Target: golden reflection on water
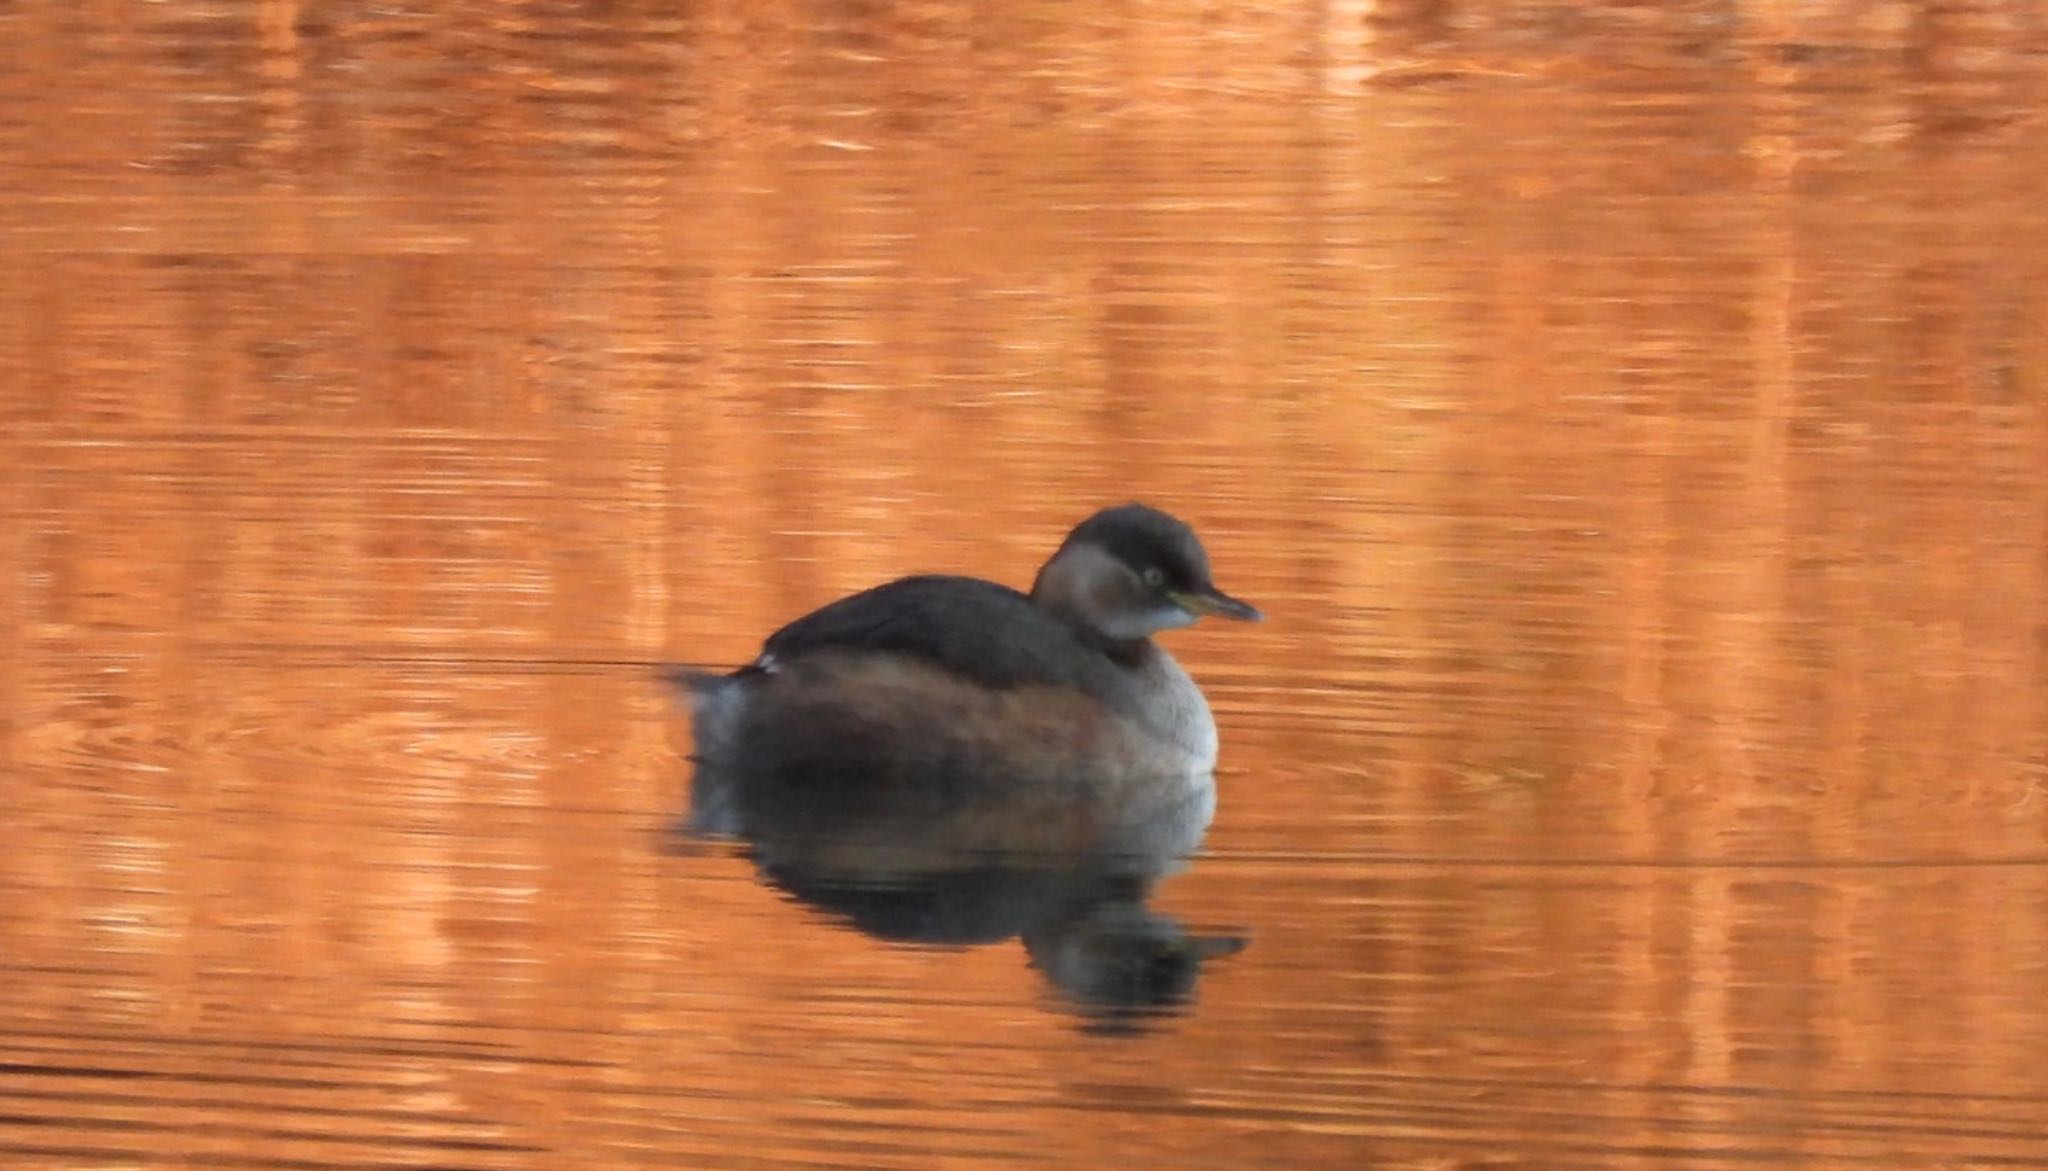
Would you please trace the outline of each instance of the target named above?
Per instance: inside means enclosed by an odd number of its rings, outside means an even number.
[[[2048,229],[2043,30],[2024,4],[1295,4],[1248,12],[1078,6],[176,3],[0,8],[0,249],[0,876],[0,1150],[9,1166],[1101,1166],[1962,1167],[2048,1164],[2040,1055],[2048,1050],[2048,757],[2043,678]],[[659,659],[738,663],[781,621],[844,591],[919,568],[1023,581],[1074,518],[1134,495],[1190,516],[1230,584],[1273,615],[1263,628],[1173,636],[1219,711],[1226,767],[1211,854],[1159,890],[1166,911],[1253,940],[1206,979],[1188,1016],[1132,1038],[1092,1036],[1051,1004],[1015,944],[946,953],[882,945],[780,900],[736,857],[662,848],[683,796],[684,725],[646,672]]]

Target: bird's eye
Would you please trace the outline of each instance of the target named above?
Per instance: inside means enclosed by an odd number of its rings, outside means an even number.
[[[1163,584],[1164,580],[1164,572],[1159,568],[1155,566],[1143,569],[1142,578],[1146,585],[1155,588]]]

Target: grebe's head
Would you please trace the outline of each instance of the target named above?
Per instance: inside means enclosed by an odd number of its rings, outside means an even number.
[[[1037,576],[1032,592],[1034,601],[1073,624],[1111,641],[1127,642],[1186,625],[1207,614],[1255,622],[1263,617],[1257,609],[1224,593],[1213,584],[1205,551],[1190,526],[1163,511],[1135,503],[1101,510],[1077,526]]]

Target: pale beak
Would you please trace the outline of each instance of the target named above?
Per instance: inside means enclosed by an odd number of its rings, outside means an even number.
[[[1206,585],[1192,591],[1169,593],[1169,598],[1178,606],[1197,616],[1211,615],[1246,621],[1261,621],[1264,615],[1255,607],[1221,592],[1212,585]]]

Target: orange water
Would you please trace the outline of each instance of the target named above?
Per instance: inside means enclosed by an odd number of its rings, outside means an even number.
[[[2048,1166],[2048,743],[2042,631],[2048,628],[2048,28],[2027,4],[972,4],[167,3],[0,5],[0,1098],[0,1164],[9,1168],[682,1167],[1974,1168]],[[1159,890],[1160,909],[1250,941],[1211,967],[1185,1012],[1124,1035],[1083,1028],[1011,943],[944,951],[880,943],[778,896],[734,853],[664,848],[684,794],[688,729],[647,675],[655,661],[741,662],[777,624],[840,593],[915,569],[1024,581],[1078,516],[1133,496],[1196,521],[1226,587],[1267,609],[1268,623],[1169,636],[1218,709],[1225,759],[1209,853]]]

